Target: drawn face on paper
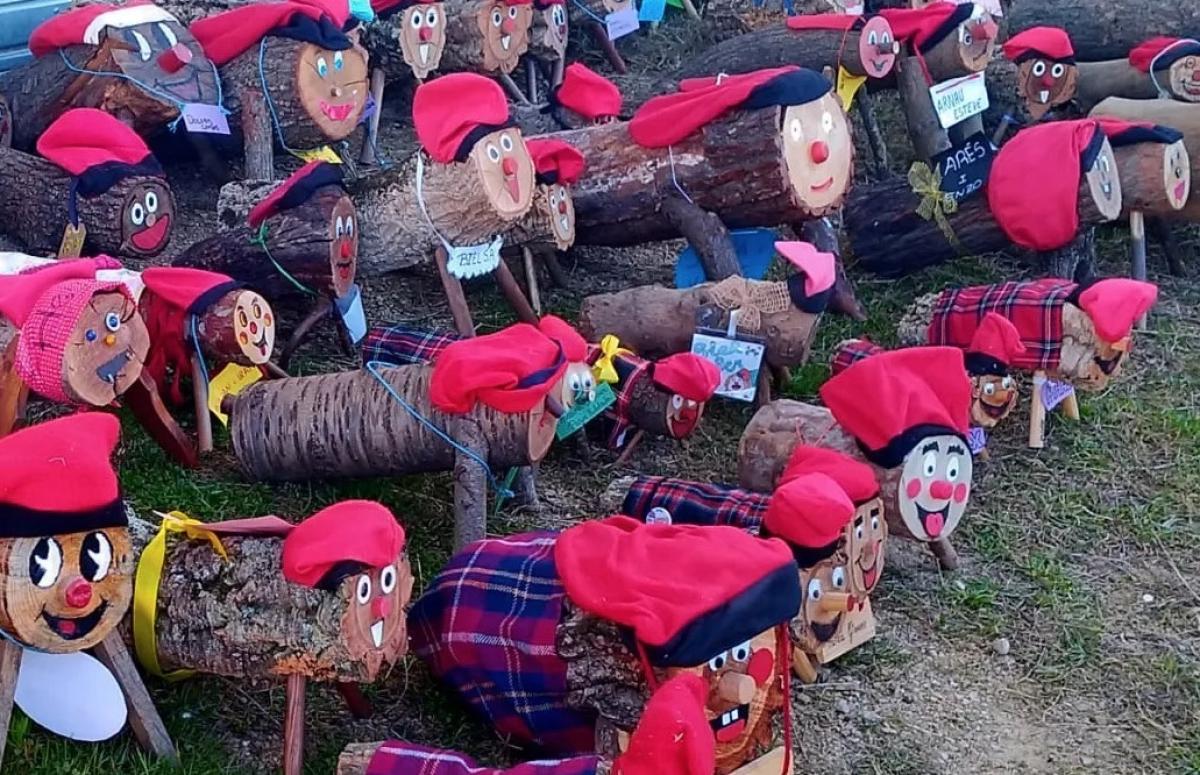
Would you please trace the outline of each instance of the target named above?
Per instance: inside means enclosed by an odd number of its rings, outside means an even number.
[[[505,128],[484,136],[474,146],[469,156],[476,167],[489,202],[500,217],[505,220],[513,220],[524,215],[531,206],[534,186],[534,166],[519,129]]]
[[[403,553],[395,562],[382,568],[370,568],[351,575],[342,581],[342,593],[348,601],[348,607],[342,619],[342,635],[351,658],[365,661],[372,676],[385,661],[389,663],[405,653],[407,648],[406,608],[410,600],[414,581],[408,559]]]
[[[122,252],[137,256],[155,256],[162,252],[169,242],[173,220],[174,203],[172,194],[165,181],[157,178],[144,177],[134,186],[123,202],[121,216]]]
[[[1118,377],[1133,346],[1132,337],[1128,335],[1117,342],[1106,342],[1101,340],[1089,316],[1077,306],[1067,303],[1062,308],[1063,337],[1059,369],[1061,375],[1082,390],[1092,392],[1104,389],[1112,378]]]
[[[900,515],[905,525],[916,539],[926,541],[949,537],[965,512],[969,498],[973,471],[972,456],[962,440],[954,435],[935,435],[923,439],[904,457],[897,495]]]
[[[539,202],[550,223],[551,231],[558,249],[565,250],[572,246],[575,240],[575,213],[570,190],[565,186],[556,183],[542,186],[539,190]]]
[[[560,58],[565,55],[569,34],[567,10],[564,3],[556,3],[539,11],[545,28],[543,32],[542,44],[557,54]]]
[[[87,404],[98,407],[108,406],[138,379],[149,348],[149,333],[133,302],[121,292],[114,291],[95,294],[75,322],[63,360],[64,378],[68,394],[72,394]]]
[[[313,123],[331,142],[343,139],[355,129],[365,107],[367,95],[367,59],[365,50],[356,43],[344,51],[332,51],[309,43],[302,46],[297,57],[298,63],[297,87],[300,100]]]
[[[516,68],[520,57],[528,51],[529,33],[532,22],[533,8],[531,4],[511,5],[498,1],[481,5],[477,19],[479,28],[483,38],[483,69],[488,72],[510,73]]]
[[[840,553],[821,561],[809,568],[801,568],[802,605],[791,625],[792,637],[796,646],[808,653],[815,653],[820,646],[832,639],[838,630],[846,613],[858,606],[858,601],[849,590],[849,576],[846,565],[846,557]]]
[[[569,363],[559,384],[559,400],[564,408],[568,409],[576,405],[595,400],[596,392],[595,380],[591,367],[584,363]]]
[[[845,530],[845,540],[846,566],[849,573],[849,591],[858,598],[866,598],[876,586],[884,568],[885,546],[887,535],[887,527],[883,511],[883,502],[880,496],[857,506],[854,517]]]
[[[971,420],[974,425],[988,429],[995,427],[998,423],[1010,415],[1017,403],[1019,396],[1019,391],[1015,381],[1011,376],[986,375],[971,376],[972,393]]]
[[[1086,177],[1090,192],[1101,214],[1110,220],[1116,219],[1120,214],[1122,206],[1122,191],[1113,150],[1107,139],[1104,139],[1102,148],[1092,166],[1086,173]]]
[[[23,643],[55,653],[73,652],[93,647],[111,633],[125,615],[131,602],[134,562],[128,530],[122,527],[110,527],[87,532],[52,535],[33,538],[0,539],[0,568],[6,568],[6,573],[0,573],[0,620],[7,616],[9,632]]]
[[[136,81],[151,86],[155,91],[167,94],[181,102],[215,105],[218,101],[217,71],[206,57],[202,47],[186,27],[174,20],[162,20],[129,26],[112,26],[105,28],[105,38],[116,40],[120,45],[113,53],[113,60],[123,74]]]
[[[998,30],[998,26],[987,11],[976,5],[972,16],[959,26],[957,32],[961,60],[968,70],[975,72],[983,71],[993,58]]]
[[[1200,102],[1200,56],[1190,55],[1179,59],[1172,64],[1167,73],[1168,88],[1172,95],[1177,99],[1189,102]]]
[[[705,406],[705,402],[698,402],[678,394],[672,394],[667,405],[666,414],[666,422],[669,435],[675,439],[682,439],[690,436],[698,424],[703,414]]]
[[[1182,208],[1186,203],[1190,194],[1190,158],[1187,150],[1182,140],[1164,147],[1164,184],[1170,206],[1177,210]]]
[[[1074,64],[1054,61],[1044,57],[1035,57],[1021,62],[1018,66],[1018,90],[1033,120],[1039,120],[1052,108],[1069,102],[1075,96],[1078,79],[1078,69]]]
[[[6,98],[0,94],[0,148],[11,148],[13,127],[11,110]]]
[[[445,46],[446,36],[446,22],[443,3],[418,3],[404,10],[401,19],[399,41],[404,60],[411,68],[416,78],[423,80],[440,65],[440,59]]]
[[[332,289],[337,297],[342,297],[349,291],[355,279],[359,233],[356,211],[352,200],[347,196],[341,196],[333,208],[330,226],[330,254]]]
[[[275,323],[272,311],[265,299],[256,292],[245,290],[239,292],[235,303],[233,321],[235,335],[242,354],[250,364],[257,365],[265,363],[269,360],[272,353],[275,339]]]
[[[810,214],[819,215],[840,204],[851,180],[853,149],[847,118],[832,91],[814,101],[801,105],[787,107],[783,114],[783,141],[785,161],[795,201]]]
[[[873,16],[867,20],[859,35],[859,56],[869,78],[882,78],[892,71],[899,49],[899,44],[895,39],[890,24],[883,16]]]

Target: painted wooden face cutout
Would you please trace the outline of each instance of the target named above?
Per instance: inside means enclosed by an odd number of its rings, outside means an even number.
[[[162,252],[169,242],[173,220],[174,203],[172,194],[165,181],[154,178],[142,178],[132,189],[122,204],[122,251],[134,256],[153,256]]]
[[[403,12],[399,34],[399,41],[404,60],[411,68],[415,76],[422,80],[439,67],[446,40],[446,21],[443,4],[439,3],[415,4]]]
[[[298,72],[296,81],[300,99],[312,121],[328,139],[335,141],[343,139],[355,129],[365,107],[367,94],[366,84],[368,71],[365,50],[356,44],[343,51],[331,51],[312,44],[306,44],[301,47],[297,60]]]
[[[882,78],[892,71],[900,47],[895,39],[890,25],[883,16],[872,16],[865,24],[860,33],[859,40],[859,56],[867,75],[872,78]]]
[[[1105,342],[1100,339],[1089,316],[1077,306],[1066,303],[1062,311],[1063,338],[1060,356],[1059,373],[1081,389],[1092,392],[1104,389],[1112,378],[1119,376],[1125,361],[1132,349],[1132,337],[1128,336],[1117,342]]]
[[[569,37],[568,17],[565,5],[561,3],[557,3],[540,11],[542,31],[542,44],[556,53],[560,57],[564,57]]]
[[[184,103],[216,104],[218,100],[217,72],[206,56],[202,47],[187,28],[177,21],[162,20],[130,26],[105,28],[104,38],[117,40],[122,46],[113,51],[113,60],[124,75]]]
[[[1122,204],[1122,191],[1113,150],[1107,139],[1104,139],[1101,150],[1092,166],[1086,173],[1086,178],[1090,192],[1101,214],[1111,221],[1120,215]]]
[[[346,195],[338,200],[333,209],[330,227],[330,252],[331,274],[334,294],[338,297],[343,297],[350,289],[355,280],[356,271],[359,230],[355,208],[352,200]]]
[[[234,329],[240,349],[249,362],[256,365],[266,363],[271,357],[275,339],[275,322],[271,308],[264,298],[254,291],[245,290],[240,292],[235,302],[234,317]]]
[[[1191,180],[1190,157],[1184,144],[1182,140],[1164,147],[1164,184],[1170,206],[1174,209],[1181,209],[1187,202],[1190,192]]]
[[[930,540],[947,537],[952,533],[965,512],[969,500],[973,471],[972,457],[964,442],[958,437],[949,434],[925,437],[904,457],[897,495],[900,516],[912,535],[919,540]]]
[[[887,526],[883,511],[882,497],[877,497],[856,507],[855,516],[845,530],[846,564],[849,574],[849,591],[856,596],[864,598],[872,592],[882,574],[884,567]]]
[[[976,72],[984,70],[994,56],[998,28],[989,13],[980,6],[976,5],[970,18],[958,26],[957,33],[961,59],[967,69]]]
[[[487,198],[498,215],[504,220],[512,220],[525,214],[531,205],[534,186],[534,166],[519,129],[506,128],[483,136],[471,150],[470,157],[476,166]]]
[[[382,568],[370,568],[351,575],[342,582],[342,593],[349,602],[341,623],[341,630],[348,652],[352,658],[365,661],[371,674],[375,673],[384,662],[390,662],[407,652],[406,608],[410,600],[414,581],[407,556],[401,555],[395,562]]]
[[[150,344],[148,331],[133,302],[122,293],[115,291],[95,294],[75,322],[64,357],[64,379],[68,395],[74,395],[86,403],[98,407],[108,406],[139,378]]]
[[[1009,416],[1015,407],[1019,397],[1019,391],[1015,381],[1011,376],[988,375],[971,376],[972,393],[971,420],[973,424],[983,428],[993,428],[1001,421]]]
[[[73,652],[93,647],[106,637],[122,620],[131,603],[134,563],[128,530],[122,527],[110,527],[87,532],[27,538],[0,539],[0,626],[24,643],[54,653]]]
[[[565,250],[571,247],[575,240],[575,213],[570,190],[564,186],[556,183],[539,187],[539,203],[550,223],[551,231],[558,249]]]
[[[566,409],[595,399],[596,384],[594,375],[590,366],[585,363],[569,363],[558,386],[559,400]]]
[[[490,72],[499,71],[507,74],[516,68],[520,57],[528,51],[529,36],[533,12],[532,4],[510,5],[501,2],[480,5],[477,21],[483,40],[483,70]]]
[[[788,107],[783,114],[783,140],[785,163],[795,199],[801,207],[814,214],[820,214],[840,204],[851,179],[853,150],[849,127],[845,114],[832,92],[814,101],[801,105]]]
[[[695,401],[678,394],[673,394],[667,406],[667,428],[671,438],[682,439],[690,436],[698,424],[703,414],[705,407],[705,403]]]
[[[1078,79],[1078,69],[1074,64],[1054,61],[1049,59],[1038,57],[1022,61],[1018,67],[1018,90],[1033,120],[1039,120],[1052,108],[1067,103],[1075,96]]]
[[[792,624],[792,634],[795,644],[807,653],[816,653],[822,645],[830,641],[838,631],[846,614],[858,604],[850,589],[845,556],[839,553],[810,567],[801,569],[802,605]]]
[[[1168,71],[1168,88],[1172,95],[1177,99],[1189,102],[1200,102],[1200,56],[1191,55],[1191,56],[1182,57],[1172,64]]]

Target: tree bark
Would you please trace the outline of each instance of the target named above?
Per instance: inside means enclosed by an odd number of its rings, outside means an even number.
[[[795,65],[820,72],[826,67],[835,69],[841,64],[851,75],[884,77],[868,71],[861,60],[859,45],[860,31],[845,32],[838,30],[792,30],[781,21],[773,25],[727,39],[692,56],[673,74],[672,81],[677,82],[686,78],[717,75],[718,73],[739,74],[787,64]]]
[[[491,8],[492,0],[443,0],[442,5],[446,21],[446,37],[439,70],[443,72],[476,72],[485,74],[512,73],[519,63],[519,58],[528,51],[529,37],[529,28],[518,29],[512,36],[513,51],[509,52],[510,56],[495,66],[490,65],[484,51],[486,44],[484,35],[480,28],[478,20],[481,8]],[[518,15],[518,23],[523,17],[528,26],[533,15],[526,17]]]
[[[1150,0],[1013,0],[1006,18],[1009,36],[1036,26],[1060,27],[1069,31],[1077,61],[1098,61],[1126,57],[1131,49],[1147,39],[1162,35],[1177,37],[1192,37],[1200,27],[1200,5],[1190,2],[1161,3]]]
[[[1082,111],[1087,112],[1108,97],[1120,97],[1134,99],[1153,99],[1158,97],[1159,93],[1149,73],[1142,72],[1130,64],[1126,58],[1098,62],[1077,62],[1079,75],[1076,93],[1076,100]],[[1164,74],[1159,76],[1160,82],[1165,86],[1168,79]]]
[[[1179,209],[1168,186],[1174,187],[1174,183],[1168,184],[1163,176],[1173,146],[1163,143],[1145,142],[1113,148],[1121,183],[1122,195],[1122,218],[1128,218],[1131,212],[1136,211],[1152,216],[1171,215]],[[1190,192],[1190,165],[1182,168]]]
[[[339,756],[336,766],[335,775],[366,775],[367,769],[374,754],[384,743],[383,740],[365,743],[349,743]]]
[[[946,129],[942,128],[929,91],[930,86],[922,68],[921,62],[915,55],[901,59],[897,65],[897,82],[901,105],[904,112],[909,136],[918,158],[928,163],[938,154],[952,148]]]

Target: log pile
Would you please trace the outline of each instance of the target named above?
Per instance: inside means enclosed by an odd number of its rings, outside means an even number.
[[[1137,45],[1155,36],[1194,37],[1200,29],[1200,7],[1193,3],[1153,3],[1146,0],[1013,0],[1006,19],[1009,36],[1036,26],[1060,27],[1069,31],[1077,61],[1100,61],[1125,57]]]
[[[442,6],[446,19],[445,45],[441,55],[439,69],[445,72],[477,72],[485,74],[508,74],[515,70],[522,56],[528,51],[534,11],[531,4],[509,4],[501,0],[443,0]]]
[[[385,81],[390,84],[404,84],[414,80],[423,81],[441,67],[441,58],[447,42],[447,28],[446,5],[442,2],[413,3],[391,15],[377,17],[376,22],[363,27],[361,40],[368,53],[372,68],[384,73]]]

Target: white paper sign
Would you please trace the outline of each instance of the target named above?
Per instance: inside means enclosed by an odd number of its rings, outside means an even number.
[[[608,39],[614,41],[623,36],[639,30],[639,18],[637,9],[632,7],[616,12],[608,13],[605,18]]]
[[[747,402],[753,401],[756,393],[758,374],[765,351],[764,344],[699,333],[693,333],[691,352],[707,358],[717,366],[721,373],[721,381],[715,393],[720,396]]]
[[[448,252],[447,271],[453,276],[460,279],[468,279],[486,274],[493,271],[499,266],[500,258],[500,251],[503,244],[503,236],[497,236],[489,243],[479,245],[463,247],[449,247]]]
[[[978,6],[994,17],[999,18],[1004,15],[1000,0],[955,0],[956,4],[960,5],[967,4],[972,4]]]
[[[123,693],[115,678],[103,664],[83,651],[59,654],[41,653],[25,649],[22,653],[15,694],[16,705],[39,726],[70,740],[96,742],[108,739],[120,732],[127,718],[127,709]]]
[[[981,113],[989,107],[988,95],[983,71],[960,78],[948,80],[930,87],[930,92],[941,126],[947,129],[977,114]]]
[[[181,111],[186,129],[190,132],[229,135],[230,131],[226,117],[219,106],[197,103],[190,103],[184,105]]]
[[[352,343],[356,344],[365,337],[367,330],[365,315],[359,286],[355,282],[344,296],[336,300],[338,312],[345,326]]]

